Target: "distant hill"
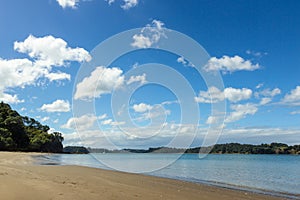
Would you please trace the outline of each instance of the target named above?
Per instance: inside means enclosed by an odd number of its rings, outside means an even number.
[[[10,105],[2,102],[0,104],[0,151],[20,151],[43,152],[62,153],[63,147],[62,143],[63,139],[62,134],[58,132],[48,133],[50,129],[49,126],[43,125],[35,119],[26,116],[22,116],[16,111],[11,109]]]
[[[300,154],[300,145],[289,146],[289,145],[281,143],[274,143],[276,142],[269,144],[262,144],[258,145],[248,144],[230,143],[224,144],[218,144],[214,145],[210,153],[225,154]],[[200,147],[196,147],[198,148],[194,148],[188,149],[187,148],[186,153],[199,153]]]
[[[207,150],[214,154],[300,154],[300,145],[288,146],[287,144],[279,143],[264,144],[256,145],[250,144],[228,143],[226,144],[217,144],[211,147],[203,147],[204,152]],[[88,148],[89,153],[200,153],[200,147],[191,148],[187,149],[178,148],[160,147],[155,148],[143,149],[132,149],[110,150],[102,148]]]

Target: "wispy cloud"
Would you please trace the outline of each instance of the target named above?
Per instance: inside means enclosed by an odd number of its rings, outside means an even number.
[[[274,88],[273,90],[269,88],[268,88],[257,92],[254,93],[256,94],[254,94],[256,98],[261,98],[260,105],[265,105],[269,103],[274,99],[272,98],[280,94],[281,94],[281,90],[278,88]]]
[[[293,111],[289,114],[295,115],[300,114],[300,110],[296,111]]]
[[[260,58],[267,55],[269,54],[266,52],[262,52],[250,50],[248,50],[247,49],[246,54],[259,58]]]
[[[126,123],[121,121],[121,122],[114,121],[111,119],[107,119],[102,121],[101,122],[102,125],[117,126],[123,125]]]
[[[177,58],[177,62],[182,64],[182,65],[191,67],[195,67],[195,65],[188,61],[182,56],[181,56]]]
[[[245,103],[247,104],[243,104],[231,105],[231,109],[233,110],[225,120],[226,123],[229,123],[234,122],[240,120],[244,118],[248,115],[254,115],[258,110],[258,109],[257,105],[250,103]]]

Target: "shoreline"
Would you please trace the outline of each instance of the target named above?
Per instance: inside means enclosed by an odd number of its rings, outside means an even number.
[[[209,200],[220,199],[251,199],[255,200],[266,199],[283,199],[275,195],[269,194],[263,194],[251,191],[247,191],[202,183],[198,183],[185,180],[181,180],[141,174],[134,174],[90,167],[66,165],[34,165],[34,156],[39,155],[50,155],[48,154],[32,153],[0,152],[0,177],[7,180],[0,182],[0,195],[4,195],[5,199],[18,199],[18,195],[23,195],[24,199],[70,199],[74,200],[79,199],[98,199],[104,195],[106,199],[166,199],[200,199],[205,199]],[[21,191],[14,193],[14,186],[21,185]],[[53,192],[49,193],[45,193],[48,189]]]
[[[221,188],[230,190],[256,194],[263,195],[271,196],[280,198],[295,199],[300,199],[300,195],[291,193],[284,192],[280,192],[269,190],[265,190],[263,189],[250,187],[244,186],[235,185],[226,183],[209,181],[202,180],[198,180],[194,181],[186,179],[179,179],[168,177],[159,176],[153,175],[145,175],[147,176],[163,178],[172,180],[181,181],[189,183],[193,183],[206,186],[213,187]],[[105,170],[107,169],[102,169]]]
[[[266,195],[283,198],[294,199],[300,199],[300,194],[281,191],[270,190],[258,188],[247,186],[238,185],[222,182],[211,181],[194,179],[194,180],[186,178],[178,177],[179,178],[168,176],[161,176],[153,174],[145,173],[146,174],[141,173],[141,174],[146,176],[163,178],[191,183],[199,184],[202,185],[215,187],[244,192],[257,194]],[[33,155],[34,158],[40,157],[39,162],[36,162],[37,165],[62,166],[71,165],[69,164],[64,164],[60,162],[56,162],[52,159],[47,157],[49,155],[57,155],[59,154],[51,153],[41,153],[43,154]],[[120,172],[116,170],[98,167],[94,167],[85,165],[73,165],[76,166],[81,166],[96,169],[107,170],[109,171]],[[281,154],[284,156],[294,156],[296,155],[290,154]],[[169,154],[178,154],[176,153],[166,153]],[[81,154],[72,154],[75,155],[83,155]],[[193,153],[185,153],[188,154],[195,154]],[[49,162],[46,161],[46,159],[49,159]],[[247,154],[250,155],[255,155],[253,154]],[[218,155],[220,154],[216,154],[214,155]],[[236,154],[234,155],[238,155],[240,154]],[[268,155],[270,154],[266,154],[264,155]],[[130,171],[129,174],[131,174]],[[134,174],[136,173],[131,173]]]

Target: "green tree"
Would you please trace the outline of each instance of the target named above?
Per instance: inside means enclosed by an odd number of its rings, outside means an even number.
[[[62,134],[58,132],[48,133],[50,129],[48,125],[43,125],[35,119],[27,117],[28,116],[23,117],[17,112],[11,109],[9,105],[2,102],[0,104],[0,150],[16,150],[27,151],[50,152],[63,152],[63,144],[62,146],[63,139]]]

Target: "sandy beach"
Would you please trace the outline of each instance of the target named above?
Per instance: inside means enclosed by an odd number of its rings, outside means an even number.
[[[136,174],[131,174],[77,166],[37,166],[32,163],[33,160],[32,155],[37,155],[34,153],[20,153],[0,152],[0,197],[5,200],[18,199],[27,200],[42,199],[57,200],[61,199],[80,200],[106,199],[110,200],[117,199],[143,199],[147,200],[158,199],[176,199],[180,200],[184,199],[223,200],[238,200],[245,199],[260,200],[283,199],[271,196],[256,194],[250,192],[240,191],[174,180],[154,177]]]

